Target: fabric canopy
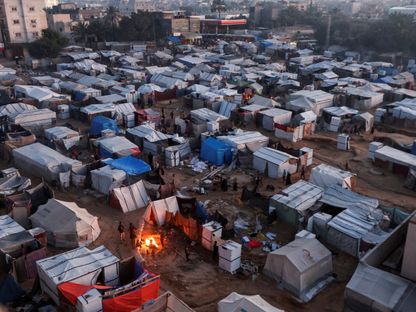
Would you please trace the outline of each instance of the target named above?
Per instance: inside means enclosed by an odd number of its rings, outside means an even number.
[[[116,169],[122,170],[124,171],[129,175],[138,175],[151,171],[151,167],[145,162],[132,156],[125,156],[127,157],[123,157],[113,160],[115,159],[108,159],[103,162],[105,163]]]
[[[146,207],[149,201],[149,198],[147,194],[146,190],[142,181],[138,181],[138,182],[132,185],[126,187],[114,188],[113,193],[114,201],[111,202],[112,206],[118,206],[124,213],[138,209]]]
[[[93,285],[82,285],[77,283],[67,282],[66,283],[60,284],[58,288],[60,292],[68,301],[74,305],[76,304],[77,300],[77,298],[85,293],[89,290],[94,288],[97,289],[109,289],[113,288],[111,286]]]

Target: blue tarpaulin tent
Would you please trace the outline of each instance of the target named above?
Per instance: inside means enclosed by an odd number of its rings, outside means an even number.
[[[201,150],[201,154],[200,156],[202,160],[207,161],[217,166],[223,165],[224,163],[229,164],[232,160],[232,156],[231,147],[225,143],[214,138],[210,137],[205,140],[202,144]]]
[[[175,44],[180,44],[181,42],[181,41],[180,37],[174,36],[169,36],[168,35],[167,40]]]
[[[96,136],[100,136],[102,130],[107,130],[107,129],[115,131],[117,135],[119,131],[116,121],[112,119],[99,115],[94,118],[91,122],[90,135]]]
[[[110,159],[103,161],[108,165],[109,165],[114,168],[117,169],[125,171],[128,175],[138,175],[151,171],[151,167],[145,162],[132,156],[125,156],[127,157],[123,157],[116,159]]]

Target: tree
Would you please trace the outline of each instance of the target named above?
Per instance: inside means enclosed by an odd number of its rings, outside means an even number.
[[[221,18],[221,12],[226,12],[227,10],[227,8],[224,0],[213,0],[211,7],[211,12],[218,12],[218,18]]]
[[[87,45],[88,37],[88,24],[84,22],[79,22],[74,28],[72,33],[75,41],[76,42],[80,43],[81,41],[85,46]]]
[[[62,50],[69,42],[68,38],[65,37],[58,32],[51,29],[46,29],[42,31],[42,37],[39,39],[29,44],[29,47],[28,47],[30,55],[35,58],[53,58],[57,57]]]
[[[115,7],[111,6],[106,10],[106,14],[104,18],[104,23],[111,29],[111,33],[112,41],[115,41],[116,39],[116,29],[118,26],[120,19],[121,19],[120,16],[119,12]]]

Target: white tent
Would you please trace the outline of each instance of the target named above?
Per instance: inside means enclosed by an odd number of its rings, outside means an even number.
[[[313,184],[302,180],[300,180],[285,189],[279,194],[274,195],[270,200],[269,213],[275,210],[278,218],[289,224],[296,225],[299,223],[299,218],[306,216],[308,211],[321,197],[323,193],[323,189]]]
[[[50,109],[45,108],[43,109],[29,110],[25,110],[15,115],[10,119],[13,124],[24,126],[34,126],[51,125],[56,119],[56,112],[50,110]]]
[[[274,178],[278,178],[283,176],[284,172],[292,174],[296,172],[298,164],[298,159],[288,154],[281,151],[266,147],[262,147],[256,151],[253,155],[253,168],[265,174],[269,177]]]
[[[263,128],[269,131],[273,131],[275,128],[275,124],[286,125],[290,123],[292,116],[292,112],[287,110],[276,108],[272,108],[270,109],[258,112],[262,117],[262,124]]]
[[[57,141],[62,142],[66,149],[69,149],[79,143],[80,137],[78,132],[67,127],[62,126],[58,126],[56,127],[50,128],[45,130],[45,137],[49,140],[53,140]]]
[[[166,218],[166,213],[168,212],[174,215],[179,211],[179,207],[176,196],[172,196],[167,198],[155,201],[150,202],[146,210],[144,217],[146,222],[150,222],[154,221],[157,225],[161,226],[164,225]]]
[[[51,297],[55,303],[59,305],[59,295],[58,286],[63,283],[67,282],[71,282],[83,285],[95,285],[101,272],[102,274],[104,285],[116,286],[118,283],[119,259],[113,255],[104,245],[92,250],[82,247],[47,258],[37,261],[37,269],[40,281],[41,290]]]
[[[299,298],[306,302],[312,298],[308,293],[322,281],[326,280],[332,273],[333,268],[332,263],[332,255],[330,251],[316,239],[309,239],[303,238],[295,240],[288,244],[268,254],[265,266],[263,271],[266,275],[275,279],[286,289],[293,293]]]
[[[34,143],[13,150],[14,163],[18,168],[44,179],[49,182],[55,181],[59,181],[59,173],[67,172],[69,171],[78,169],[82,167],[82,163],[80,161],[69,158],[50,148],[40,143]]]
[[[0,238],[5,237],[9,235],[25,231],[25,229],[14,220],[10,217],[7,215],[4,215],[0,216]]]
[[[37,107],[34,106],[29,104],[21,103],[11,103],[13,104],[8,104],[0,107],[0,116],[7,116],[10,118],[12,118],[17,115],[25,111],[37,110]]]
[[[40,227],[46,230],[48,238],[48,243],[56,247],[65,248],[70,248],[88,245],[97,239],[101,231],[98,222],[98,218],[92,215],[85,209],[81,208],[74,202],[67,202],[54,199],[49,199],[47,203],[44,205],[39,206],[38,210],[30,218],[33,227]]]
[[[146,190],[142,181],[139,181],[136,183],[126,187],[114,188],[113,191],[114,200],[118,202],[118,205],[124,213],[146,207],[149,202],[149,198],[147,194]]]
[[[225,298],[218,302],[218,312],[239,312],[243,311],[256,312],[281,312],[284,311],[274,307],[264,300],[261,296],[257,295],[253,295],[249,296],[247,295],[243,295],[233,292]]]
[[[355,181],[356,175],[350,172],[339,169],[326,164],[322,164],[312,169],[311,174],[309,181],[314,184],[325,189],[326,188],[334,185],[338,185],[344,188],[347,188],[353,190],[355,187]]]
[[[92,188],[104,194],[109,194],[115,187],[120,187],[127,176],[123,170],[114,169],[109,166],[104,166],[104,167],[97,169],[91,171]]]

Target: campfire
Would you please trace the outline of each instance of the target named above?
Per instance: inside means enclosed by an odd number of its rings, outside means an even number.
[[[152,234],[150,235],[145,235],[142,237],[141,244],[141,250],[144,251],[149,252],[153,251],[157,252],[161,250],[162,245],[160,239],[161,241],[161,238],[159,234]]]
[[[150,248],[155,247],[155,248],[159,248],[159,245],[158,245],[153,237],[150,237],[145,239],[145,243],[146,247]]]

